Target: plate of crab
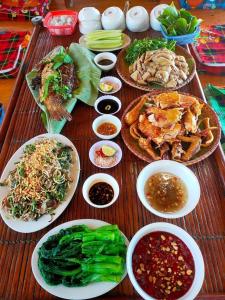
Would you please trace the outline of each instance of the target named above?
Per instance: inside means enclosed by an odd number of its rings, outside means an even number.
[[[169,159],[181,162],[187,165],[192,165],[208,157],[216,148],[220,140],[221,130],[219,121],[217,116],[210,106],[201,99],[186,93],[156,91],[144,95],[137,98],[130,103],[124,112],[122,118],[122,128],[121,132],[123,140],[131,152],[141,159],[148,162],[163,159]]]

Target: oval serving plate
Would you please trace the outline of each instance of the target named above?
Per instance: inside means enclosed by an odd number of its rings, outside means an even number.
[[[23,220],[9,218],[6,212],[0,207],[0,213],[4,222],[12,229],[18,232],[27,233],[35,232],[42,229],[46,227],[56,220],[63,212],[66,208],[70,202],[75,192],[78,183],[80,171],[80,162],[78,153],[75,147],[71,141],[63,135],[57,134],[49,134],[45,134],[39,135],[31,139],[22,145],[14,154],[8,162],[2,174],[0,181],[2,181],[6,179],[10,171],[15,170],[15,163],[19,161],[23,153],[25,146],[32,143],[44,138],[54,138],[58,141],[66,145],[70,146],[73,150],[73,158],[74,164],[72,165],[71,172],[72,179],[73,181],[67,193],[64,201],[56,208],[53,216],[47,214],[42,216],[36,221],[21,221]],[[0,201],[8,194],[9,190],[9,186],[0,187]]]
[[[192,165],[199,162],[203,160],[212,154],[217,147],[219,143],[221,134],[221,127],[217,116],[210,106],[201,99],[195,96],[191,95],[187,93],[181,93],[183,94],[195,97],[196,99],[205,104],[202,110],[201,119],[208,117],[210,118],[210,123],[212,127],[216,127],[219,129],[213,131],[214,136],[214,140],[212,144],[207,148],[203,148],[195,155],[194,155],[192,159],[186,162],[182,162],[183,164],[188,165]],[[127,107],[124,112],[121,120],[122,124],[121,135],[124,142],[128,149],[136,156],[142,160],[150,163],[154,161],[145,151],[140,148],[136,140],[130,135],[129,128],[125,121],[125,116],[138,102],[143,96],[140,96],[131,102]],[[162,90],[160,91],[156,91],[144,94],[148,96],[159,94],[166,91]]]
[[[48,238],[50,236],[59,232],[59,230],[70,227],[75,225],[79,225],[83,224],[89,226],[93,228],[97,228],[105,225],[109,225],[109,223],[100,220],[90,219],[81,219],[79,220],[75,220],[64,223],[52,229],[47,233],[43,236],[37,244],[33,252],[31,262],[32,271],[35,278],[41,287],[51,294],[55,296],[60,297],[64,299],[82,300],[94,298],[102,295],[106,293],[116,287],[120,283],[110,282],[105,282],[93,283],[83,287],[67,287],[62,285],[62,284],[54,286],[49,285],[44,281],[38,268],[38,250],[41,246]],[[126,267],[125,268],[124,274],[120,282],[124,279],[127,274]],[[125,241],[128,247],[129,242],[125,235],[121,232],[125,238]]]
[[[189,67],[190,73],[188,77],[183,83],[179,85],[174,88],[166,88],[161,85],[154,83],[152,83],[146,86],[147,85],[142,85],[135,82],[130,76],[129,69],[129,65],[125,62],[126,48],[120,51],[120,52],[117,57],[116,69],[118,74],[121,78],[124,81],[129,85],[135,88],[146,91],[151,92],[149,91],[160,90],[168,91],[171,90],[177,90],[186,85],[193,79],[196,69],[196,64],[194,59],[190,53],[182,47],[177,45],[175,50],[175,54],[184,56],[187,62]]]
[[[104,47],[104,49],[98,48],[93,49],[93,48],[88,47],[85,39],[85,35],[81,36],[79,39],[79,44],[84,47],[88,48],[88,49],[93,51],[96,52],[110,52],[122,49],[130,45],[131,41],[131,39],[128,35],[123,33],[122,36],[123,34],[123,44],[119,47],[105,49]]]

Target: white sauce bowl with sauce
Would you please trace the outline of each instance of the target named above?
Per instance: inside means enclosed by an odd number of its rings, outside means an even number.
[[[173,219],[182,217],[188,214],[193,210],[194,210],[200,198],[200,187],[198,179],[195,175],[189,168],[182,164],[174,161],[168,160],[159,160],[161,161],[156,161],[146,166],[140,173],[138,177],[136,186],[139,199],[145,207],[148,210],[154,214],[163,218]],[[152,175],[159,173],[164,173],[164,172],[172,174],[181,179],[185,186],[187,191],[187,197],[185,205],[181,209],[174,212],[163,212],[159,211],[152,207],[152,206],[147,198],[145,191],[145,187],[146,183]]]

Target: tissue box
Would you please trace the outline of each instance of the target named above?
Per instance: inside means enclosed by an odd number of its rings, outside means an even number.
[[[179,0],[180,4],[183,8],[190,9],[196,8],[197,9],[218,9],[225,8],[225,1],[223,0]]]

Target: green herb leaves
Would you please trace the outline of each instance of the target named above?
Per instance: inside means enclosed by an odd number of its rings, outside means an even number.
[[[161,23],[163,29],[167,35],[172,36],[176,36],[188,34],[192,33],[196,30],[197,26],[203,21],[200,19],[198,19],[189,12],[184,9],[177,10],[173,3],[168,7],[163,11],[163,12],[158,18],[158,19]]]
[[[52,60],[53,64],[53,69],[56,70],[63,64],[72,64],[73,62],[72,58],[62,49],[57,55],[56,54]]]
[[[134,42],[128,47],[127,52],[125,58],[126,62],[130,65],[134,63],[137,58],[147,51],[152,50],[156,50],[162,48],[166,48],[173,51],[175,50],[176,41],[167,41],[164,39],[159,38],[155,39],[146,38],[144,39],[138,40],[134,40]]]

